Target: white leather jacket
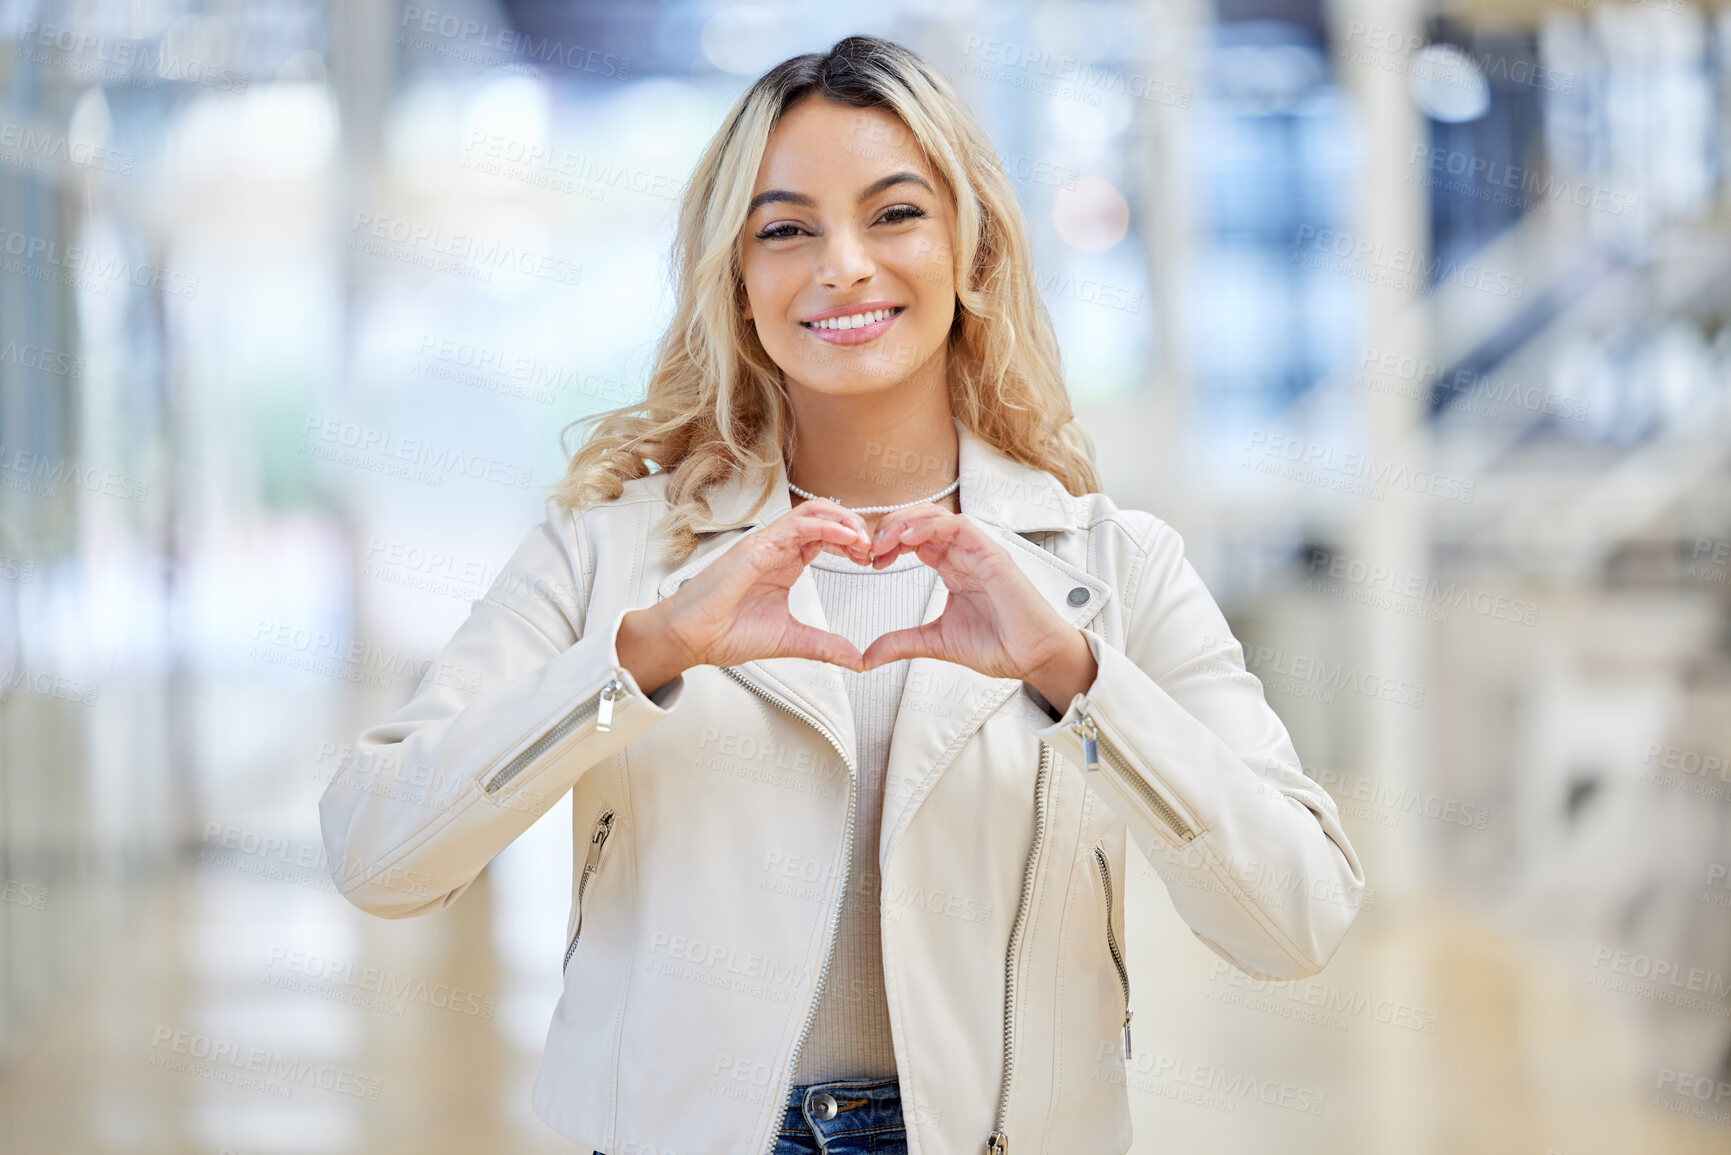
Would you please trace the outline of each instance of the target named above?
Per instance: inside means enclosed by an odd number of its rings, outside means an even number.
[[[1325,965],[1356,915],[1364,877],[1329,796],[1303,775],[1288,735],[1169,525],[1099,494],[1073,497],[1050,474],[1013,462],[959,423],[962,514],[990,529],[1063,619],[1083,629],[1099,666],[1096,682],[1055,717],[1025,684],[934,659],[912,658],[890,746],[879,844],[855,846],[854,727],[836,667],[787,656],[690,670],[647,697],[618,659],[615,636],[625,611],[655,603],[749,532],[790,508],[784,474],[748,527],[710,534],[688,562],[670,571],[651,548],[650,531],[666,508],[662,473],[629,482],[620,498],[574,513],[553,503],[452,638],[407,705],[359,736],[355,764],[331,783],[319,805],[323,836],[339,891],[360,909],[392,919],[448,908],[493,857],[571,790],[576,849],[564,981],[530,1103],[557,1132],[610,1155],[766,1155],[774,1145],[793,1066],[824,980],[850,854],[879,856],[884,976],[910,1153],[1122,1155],[1133,1143],[1124,1074],[1134,996],[1123,957],[1126,833],[1157,870],[1180,914],[1205,945],[1252,976],[1300,978]],[[757,491],[736,482],[712,494],[713,524],[744,517]],[[795,618],[826,628],[809,572],[789,592]],[[940,580],[923,620],[936,618],[948,594]]]

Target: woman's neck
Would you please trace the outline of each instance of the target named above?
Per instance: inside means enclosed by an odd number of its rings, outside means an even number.
[[[788,481],[812,493],[835,499],[848,507],[896,505],[924,499],[949,487],[958,477],[959,444],[946,392],[931,388],[851,396],[827,394],[798,386],[788,389],[795,431],[793,452],[787,463]],[[954,491],[936,503],[959,511],[959,495]]]

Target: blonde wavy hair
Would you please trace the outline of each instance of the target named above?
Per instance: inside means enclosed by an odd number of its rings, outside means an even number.
[[[619,497],[625,481],[649,475],[651,463],[670,474],[665,492],[670,508],[660,527],[667,561],[682,564],[700,542],[692,521],[712,514],[706,494],[739,472],[762,479],[762,494],[748,518],[768,500],[777,464],[790,458],[794,430],[781,373],[741,314],[744,290],[738,252],[755,179],[772,129],[786,110],[808,94],[856,108],[886,108],[900,118],[948,186],[956,205],[955,279],[959,307],[948,338],[950,405],[953,416],[1008,457],[1052,474],[1075,496],[1099,489],[1091,440],[1075,419],[1061,373],[1059,345],[1048,312],[1037,292],[1026,225],[1007,175],[982,127],[945,77],[908,49],[882,38],[851,35],[828,51],[789,57],[745,90],[705,149],[683,194],[670,262],[677,299],[673,319],[659,343],[643,400],[576,419],[562,431],[562,445],[586,423],[596,428],[574,453],[552,496],[572,509]]]

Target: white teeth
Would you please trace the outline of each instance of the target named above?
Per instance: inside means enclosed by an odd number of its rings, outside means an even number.
[[[879,310],[843,317],[831,318],[811,323],[809,327],[836,330],[859,328],[886,318],[894,314],[896,310],[892,308]]]

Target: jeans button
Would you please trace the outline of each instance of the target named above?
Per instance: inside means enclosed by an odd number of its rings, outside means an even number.
[[[837,1115],[837,1100],[828,1093],[818,1093],[811,1101],[813,1111],[817,1118],[824,1121],[832,1120]]]

